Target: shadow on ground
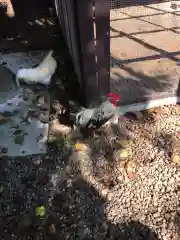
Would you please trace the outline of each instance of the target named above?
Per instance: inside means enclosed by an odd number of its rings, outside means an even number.
[[[0,226],[2,239],[26,239],[31,236],[35,239],[80,239],[91,240],[105,239],[120,240],[118,239],[130,240],[141,239],[148,240],[158,239],[157,235],[150,229],[146,226],[139,222],[130,220],[116,225],[107,220],[105,206],[108,201],[108,190],[117,184],[113,179],[114,175],[120,176],[122,166],[117,166],[117,161],[116,150],[121,147],[118,141],[122,140],[131,139],[131,137],[126,131],[122,131],[116,126],[112,126],[111,135],[102,131],[93,138],[88,146],[91,150],[90,156],[91,160],[81,155],[79,160],[79,152],[75,151],[74,146],[75,142],[69,142],[63,138],[59,138],[57,142],[49,144],[48,154],[44,157],[38,156],[20,159],[1,159],[0,164],[0,207],[1,211],[0,218]],[[73,68],[70,60],[66,59],[66,54],[62,55],[64,44],[58,49],[61,54],[59,60],[60,78],[66,84],[67,80],[75,77],[74,73],[69,74]],[[46,213],[41,219],[35,215],[35,211],[36,207],[44,205]],[[54,93],[55,100],[59,100],[58,93]],[[73,86],[70,91],[76,95]],[[80,142],[87,143],[83,139],[79,139]],[[152,114],[151,122],[155,121]],[[100,185],[92,184],[98,181]],[[59,88],[63,87],[60,82]],[[141,127],[144,128],[143,122]]]
[[[130,221],[115,225],[107,220],[105,210],[105,206],[107,199],[99,194],[97,190],[88,183],[81,174],[81,170],[74,160],[69,157],[72,152],[72,150],[61,143],[59,149],[51,148],[48,155],[43,159],[39,157],[25,160],[19,159],[10,160],[14,176],[11,169],[7,167],[8,161],[5,162],[1,161],[1,185],[1,214],[0,223],[2,231],[1,232],[2,239],[15,239],[16,234],[19,239],[26,239],[27,236],[39,239],[42,237],[44,239],[117,239],[127,240],[128,239],[147,239],[151,240],[159,238],[150,229],[139,222],[135,221]],[[41,220],[35,216],[35,208],[42,205],[46,208],[46,213]],[[22,171],[20,174],[20,168]]]
[[[1,51],[5,53],[12,52],[17,52],[30,51],[39,49],[48,49],[53,47],[54,43],[59,37],[59,28],[57,23],[52,14],[50,13],[49,8],[52,8],[52,0],[40,1],[18,1],[14,0],[12,4],[13,4],[16,16],[10,20],[5,14],[3,8],[0,8],[0,17],[1,21],[0,22],[1,36],[0,41],[1,47]]]
[[[117,4],[117,9],[111,11],[110,16],[111,61],[111,88],[121,95],[121,105],[143,102],[171,97],[176,97],[178,93],[177,89],[179,78],[179,67],[176,65],[179,60],[179,49],[176,41],[179,34],[179,24],[178,11],[171,11],[170,3],[163,1],[154,1],[152,6],[152,1],[141,1],[141,3],[135,0],[127,3],[124,1],[112,1],[112,5],[115,7]],[[166,39],[172,39],[166,44],[160,41],[160,40],[164,35]]]

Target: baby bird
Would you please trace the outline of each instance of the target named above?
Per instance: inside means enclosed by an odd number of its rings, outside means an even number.
[[[53,56],[52,57],[53,51],[54,50],[50,50],[46,57],[44,59],[36,68],[24,69],[19,69],[16,75],[16,83],[19,88],[20,84],[20,81],[23,81],[28,84],[34,84],[41,83],[39,84],[49,85],[52,76],[55,72],[57,67],[57,63]]]

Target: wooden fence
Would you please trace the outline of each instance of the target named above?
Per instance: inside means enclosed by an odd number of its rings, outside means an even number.
[[[81,87],[84,93],[85,98],[86,106],[92,106],[97,104],[102,96],[106,95],[110,90],[110,57],[109,30],[110,0],[55,0],[55,4],[57,13],[59,19],[63,34],[66,40],[74,65]]]

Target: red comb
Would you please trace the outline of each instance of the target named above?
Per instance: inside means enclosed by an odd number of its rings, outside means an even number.
[[[114,93],[110,93],[107,95],[110,99],[110,101],[115,107],[120,99],[120,96],[118,94]]]
[[[113,98],[117,100],[120,100],[120,96],[118,94],[114,93],[110,93],[106,96]]]

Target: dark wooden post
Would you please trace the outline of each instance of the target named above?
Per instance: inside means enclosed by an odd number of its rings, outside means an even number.
[[[110,0],[94,0],[95,2],[95,13],[96,33],[96,48],[97,60],[98,80],[99,90],[100,96],[103,96],[110,92]]]
[[[63,33],[66,39],[78,76],[84,96],[81,97],[85,99],[85,104],[87,107],[94,106],[99,103],[100,97],[106,95],[110,90],[110,79],[109,75],[110,61],[110,43],[109,38],[110,26],[109,28],[110,20],[110,0],[55,0],[56,8],[60,9],[58,16],[59,16]]]
[[[84,91],[86,102],[86,106],[95,105],[99,99],[99,91],[97,75],[96,64],[95,42],[94,40],[93,15],[93,0],[76,0],[77,22],[79,35],[80,55],[80,61],[82,76],[82,86]]]

